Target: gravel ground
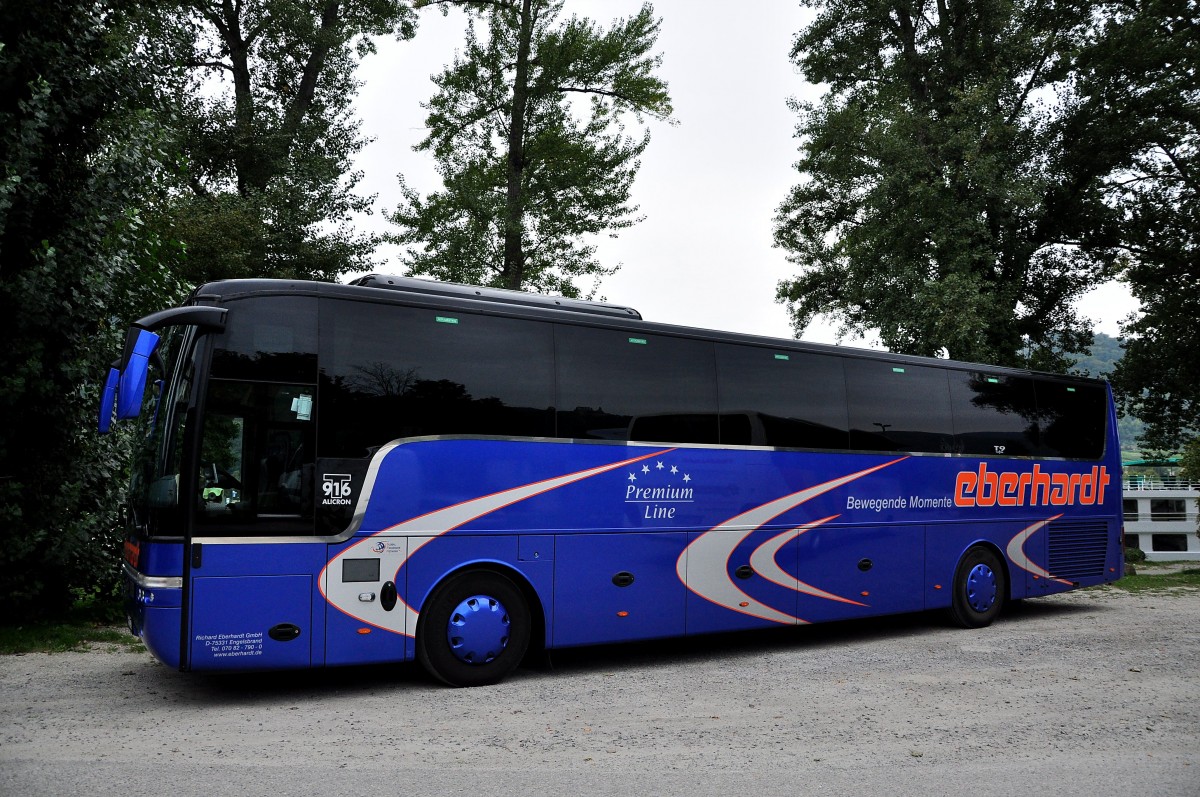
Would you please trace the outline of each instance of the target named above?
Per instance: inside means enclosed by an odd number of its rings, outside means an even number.
[[[917,615],[772,632],[559,652],[548,666],[521,670],[502,685],[461,691],[434,686],[413,666],[216,677],[177,673],[136,652],[105,645],[86,653],[0,657],[0,794],[431,794],[882,794],[1017,794],[1046,790],[1103,795],[1200,795],[1200,590],[1134,595],[1114,590],[1095,590],[1018,603],[990,628],[969,632],[944,626],[937,616]]]

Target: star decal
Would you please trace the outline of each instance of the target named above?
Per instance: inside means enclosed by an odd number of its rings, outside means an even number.
[[[680,466],[671,463],[670,458],[670,456],[661,460],[644,461],[634,466],[634,470],[627,471],[627,483],[636,483],[642,480],[651,483],[658,481],[664,481],[669,487],[672,482],[679,485],[679,482],[674,482],[674,477],[680,477],[683,484],[688,486],[693,480],[691,474],[681,472]],[[660,471],[661,475],[655,477],[655,471]]]

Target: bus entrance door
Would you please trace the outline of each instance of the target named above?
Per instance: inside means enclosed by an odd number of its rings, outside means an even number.
[[[184,639],[185,669],[198,670],[303,668],[312,665],[315,640],[324,639],[324,617],[313,613],[314,576],[323,563],[324,545],[311,543],[247,542],[218,539],[190,542],[185,610],[188,621]]]

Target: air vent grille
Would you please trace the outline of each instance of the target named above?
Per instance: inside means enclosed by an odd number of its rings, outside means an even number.
[[[1075,581],[1104,575],[1109,537],[1107,523],[1103,521],[1076,521],[1049,524],[1049,571],[1054,577]]]

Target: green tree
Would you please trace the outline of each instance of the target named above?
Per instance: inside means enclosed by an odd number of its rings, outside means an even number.
[[[1090,30],[1092,3],[1049,4],[1032,0],[978,0],[950,4],[928,0],[807,0],[819,10],[813,22],[797,36],[791,56],[808,81],[827,87],[818,103],[792,103],[800,118],[800,181],[777,210],[775,240],[801,272],[779,284],[778,299],[787,303],[798,333],[819,313],[833,317],[847,331],[878,330],[884,345],[896,351],[932,356],[944,348],[960,359],[1061,369],[1091,342],[1091,331],[1072,308],[1074,300],[1108,273],[1110,252],[1083,237],[1078,220],[1101,204],[1093,183],[1065,172],[1061,105],[1053,97],[1066,90],[1074,53]]]
[[[159,127],[145,109],[149,100],[146,68],[138,62],[131,30],[138,5],[120,0],[45,3],[0,3],[0,340],[0,579],[0,610],[8,621],[60,609],[81,593],[113,590],[117,574],[115,516],[124,480],[124,461],[119,441],[95,435],[98,388],[120,339],[114,316],[133,317],[177,293],[168,269],[176,250],[152,232],[139,209],[153,204],[161,193],[167,160]]]
[[[1124,352],[1117,338],[1099,332],[1094,334],[1094,340],[1088,351],[1077,359],[1070,372],[1083,375],[1102,378],[1106,378],[1111,374],[1122,357]]]
[[[433,153],[445,187],[423,199],[401,179],[405,200],[391,218],[402,229],[393,238],[405,247],[409,271],[455,281],[578,296],[577,277],[599,279],[616,269],[600,265],[585,236],[627,228],[638,220],[629,198],[641,155],[650,141],[648,128],[639,138],[626,134],[625,119],[669,119],[671,107],[666,84],[654,74],[661,58],[653,53],[659,26],[648,3],[632,17],[616,20],[607,31],[578,16],[560,22],[563,0],[434,0],[421,5],[456,5],[470,14],[464,49],[435,81],[440,91],[426,104],[428,135],[415,149]],[[476,20],[485,28],[481,37],[476,33]]]
[[[1096,235],[1116,244],[1122,253],[1123,277],[1142,306],[1122,327],[1125,354],[1112,375],[1123,410],[1148,424],[1141,442],[1148,450],[1177,451],[1200,430],[1200,351],[1195,344],[1195,325],[1200,316],[1200,24],[1194,3],[1183,0],[1133,0],[1109,4],[1107,17],[1093,44],[1081,53],[1078,83],[1079,98],[1070,116],[1070,135],[1083,143],[1077,158],[1104,170],[1099,180],[1109,214],[1095,217]]]
[[[353,193],[362,174],[352,171],[351,158],[364,145],[350,107],[357,87],[353,71],[361,59],[374,51],[373,36],[391,35],[406,40],[415,33],[415,12],[401,0],[192,0],[177,6],[158,39],[184,48],[183,78],[163,85],[174,94],[169,109],[185,159],[184,189],[160,223],[188,246],[182,278],[190,284],[237,276],[292,277],[331,279],[348,270],[368,267],[377,239],[356,233],[350,226],[351,214],[369,212],[372,199]]]

